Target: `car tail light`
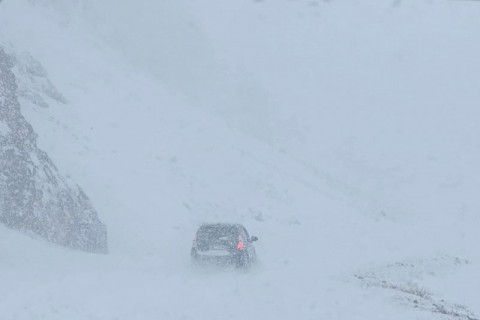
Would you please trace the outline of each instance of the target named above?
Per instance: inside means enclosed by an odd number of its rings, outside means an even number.
[[[242,236],[239,235],[238,238],[237,247],[236,245],[237,250],[243,250],[244,248],[243,240]]]
[[[243,250],[243,240],[241,236],[238,236],[237,249],[238,250]]]

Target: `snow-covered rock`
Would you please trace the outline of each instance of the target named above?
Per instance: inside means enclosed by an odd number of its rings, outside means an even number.
[[[6,54],[0,46],[0,222],[11,228],[35,233],[50,241],[65,246],[86,251],[107,253],[107,238],[105,225],[101,223],[96,212],[88,198],[80,188],[61,175],[54,164],[45,152],[38,148],[36,142],[36,135],[32,127],[25,119],[21,113],[18,97],[19,91],[15,76],[12,70],[15,59]]]

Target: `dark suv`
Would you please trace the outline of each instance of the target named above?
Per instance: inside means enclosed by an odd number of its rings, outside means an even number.
[[[244,226],[240,224],[214,223],[216,224],[205,224],[201,225],[196,233],[191,251],[191,255],[194,261],[218,264],[232,264],[238,267],[246,267],[252,264],[256,259],[256,254],[255,249],[252,243],[259,239],[255,236],[250,237]]]

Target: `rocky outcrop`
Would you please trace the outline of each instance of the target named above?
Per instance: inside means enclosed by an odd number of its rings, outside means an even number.
[[[72,248],[93,252],[107,253],[107,242],[106,227],[100,221],[88,198],[81,189],[62,176],[46,153],[38,149],[36,142],[36,136],[31,125],[22,116],[18,99],[18,89],[15,76],[12,71],[14,59],[3,51],[0,46],[0,222],[13,229],[35,233],[52,242]]]
[[[28,53],[23,53],[18,55],[11,57],[13,64],[13,68],[12,70],[16,77],[17,89],[17,93],[20,103],[22,103],[22,99],[41,107],[48,108],[49,106],[48,99],[59,103],[66,104],[67,100],[61,95],[47,77],[47,73],[43,66]]]

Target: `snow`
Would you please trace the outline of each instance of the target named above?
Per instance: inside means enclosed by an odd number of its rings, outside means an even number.
[[[0,122],[0,134],[4,135],[9,134],[7,133],[11,130],[10,129],[6,124],[2,122],[1,124]]]
[[[0,226],[0,318],[11,319],[271,319],[463,319],[467,313],[479,318],[477,230],[479,226],[477,192],[480,181],[480,133],[478,128],[480,92],[480,44],[478,40],[480,6],[473,1],[287,1],[142,1],[130,2],[98,1],[14,0],[0,3],[0,43],[18,55],[27,52],[42,64],[52,84],[69,103],[50,100],[46,109],[24,100],[21,111],[37,132],[39,146],[88,194],[108,228],[110,255],[87,254],[58,247]],[[196,227],[204,221],[239,221],[261,239],[255,244],[260,263],[247,272],[229,269],[197,269],[190,264],[189,250]],[[443,302],[445,308],[458,311],[458,315],[436,313],[433,304]],[[424,291],[431,299],[419,299]]]

